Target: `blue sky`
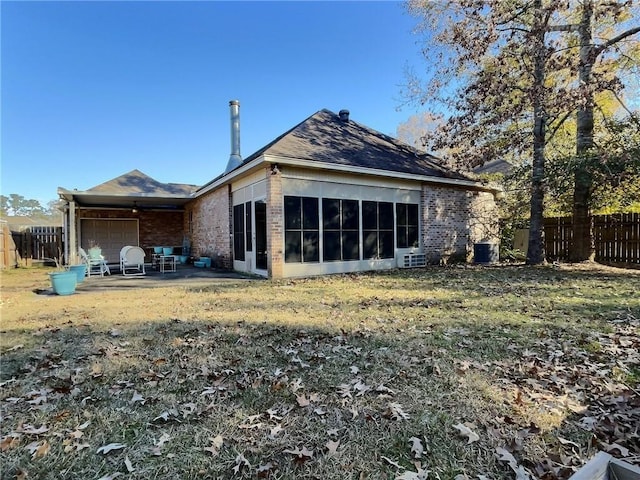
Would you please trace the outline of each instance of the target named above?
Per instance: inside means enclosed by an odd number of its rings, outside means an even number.
[[[56,187],[84,190],[136,168],[162,182],[203,184],[223,172],[230,153],[228,100],[241,100],[241,154],[246,157],[321,108],[350,110],[352,119],[393,136],[398,125],[416,112],[414,108],[399,109],[406,67],[421,67],[418,39],[411,31],[415,22],[397,2],[1,2],[2,106],[2,194],[16,193],[45,202],[56,198]]]

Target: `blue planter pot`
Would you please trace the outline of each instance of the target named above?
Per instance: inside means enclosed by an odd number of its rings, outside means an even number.
[[[163,247],[163,255],[168,256],[173,254],[173,247]]]
[[[70,271],[62,271],[58,272],[50,272],[50,277],[53,291],[58,295],[70,295],[74,293],[76,289],[77,281],[77,276],[76,272]]]
[[[154,246],[153,249],[155,254],[162,254],[163,252],[163,247],[159,246]]]
[[[84,281],[86,274],[86,267],[85,263],[80,265],[72,265],[69,267],[70,271],[74,272],[76,274],[77,278],[77,284],[81,283]]]

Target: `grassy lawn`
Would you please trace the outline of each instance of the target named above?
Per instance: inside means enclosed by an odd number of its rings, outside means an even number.
[[[485,268],[460,266],[282,281],[211,282],[207,286],[88,292],[66,297],[36,295],[32,290],[49,287],[44,269],[9,270],[0,274],[2,311],[0,343],[1,478],[84,479],[266,478],[271,479],[566,479],[600,449],[640,465],[640,272],[601,267]]]

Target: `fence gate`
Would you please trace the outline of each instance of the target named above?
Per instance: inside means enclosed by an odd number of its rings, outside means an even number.
[[[30,227],[20,232],[12,232],[13,239],[19,254],[23,261],[28,264],[33,260],[41,260],[50,259],[61,256],[64,252],[63,246],[62,227],[42,226]]]

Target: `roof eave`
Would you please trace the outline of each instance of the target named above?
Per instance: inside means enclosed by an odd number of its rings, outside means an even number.
[[[275,163],[306,168],[328,170],[344,173],[353,173],[365,175],[369,175],[429,183],[455,186],[490,192],[497,194],[502,191],[499,187],[486,185],[472,180],[465,180],[416,174],[387,170],[336,164],[309,160],[297,159],[273,155],[264,155],[264,159],[265,163]]]

